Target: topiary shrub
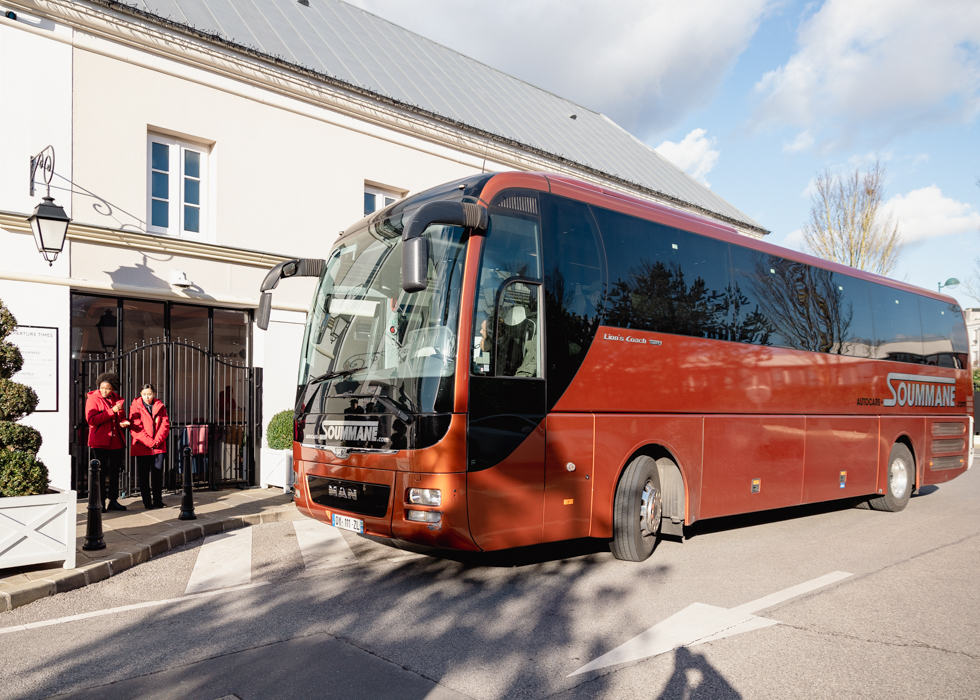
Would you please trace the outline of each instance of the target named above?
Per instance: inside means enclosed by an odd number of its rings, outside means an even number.
[[[0,423],[0,449],[31,453],[35,455],[40,448],[42,441],[40,433],[33,428],[15,423],[4,421]]]
[[[274,415],[269,424],[267,432],[267,444],[270,449],[283,450],[292,448],[293,444],[293,428],[294,414],[292,410],[284,410]]]
[[[976,392],[980,392],[980,368],[973,369],[973,390]]]
[[[16,327],[16,319],[0,301],[0,497],[9,497],[42,494],[47,491],[49,483],[47,470],[44,464],[35,457],[41,445],[41,435],[36,429],[14,423],[34,411],[38,402],[37,394],[28,386],[14,382],[10,378],[22,368],[23,358],[18,348],[4,339]]]
[[[45,465],[32,454],[24,452],[6,451],[0,453],[0,496],[9,497],[42,494],[47,491],[49,483],[48,473]]]

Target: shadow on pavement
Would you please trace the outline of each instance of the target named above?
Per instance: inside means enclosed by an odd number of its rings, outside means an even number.
[[[571,693],[578,697],[604,697],[616,674],[597,673],[566,679],[567,674],[640,632],[636,610],[624,602],[639,589],[654,594],[670,569],[653,558],[641,564],[614,561],[604,542],[576,541],[498,554],[459,558],[429,557],[382,565],[311,571],[293,578],[232,593],[121,612],[97,620],[72,622],[17,633],[23,645],[58,650],[41,658],[23,655],[0,671],[0,697],[43,698],[56,694],[105,698],[197,698],[211,700],[231,693],[243,700],[316,697],[428,698],[467,696],[503,698],[531,698]],[[728,686],[701,657],[681,650],[678,660],[702,674],[696,688]],[[428,690],[405,680],[404,670],[435,685]],[[655,689],[667,678],[661,662],[649,680]],[[616,570],[599,585],[593,575],[599,566]],[[349,647],[348,662],[338,664],[338,648]],[[592,618],[603,620],[583,634],[582,626]],[[353,692],[362,684],[369,695]],[[387,689],[378,679],[393,679]]]
[[[674,671],[662,693],[658,696],[657,700],[740,700],[742,696],[710,665],[705,656],[691,652],[687,647],[680,647],[674,651],[675,664]]]

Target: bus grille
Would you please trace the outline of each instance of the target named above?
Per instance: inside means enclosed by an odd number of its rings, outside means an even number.
[[[966,447],[964,439],[948,439],[946,440],[934,440],[932,443],[932,453],[962,452]]]
[[[503,199],[497,205],[501,207],[514,210],[529,214],[538,215],[538,201],[536,197],[522,196],[511,196]]]
[[[964,434],[966,427],[964,423],[937,422],[932,424],[932,436],[959,436]]]
[[[313,502],[326,507],[374,517],[381,517],[386,515],[391,488],[386,485],[364,483],[307,475],[310,497]]]
[[[963,456],[948,456],[946,457],[937,457],[932,460],[931,470],[955,469],[964,467],[965,462]]]

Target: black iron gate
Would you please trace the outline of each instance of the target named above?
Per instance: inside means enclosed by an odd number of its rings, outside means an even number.
[[[167,408],[171,424],[164,470],[164,489],[177,490],[182,482],[180,457],[185,447],[191,447],[193,484],[197,487],[254,486],[255,461],[253,431],[255,423],[255,370],[243,359],[218,355],[189,340],[178,338],[145,340],[131,350],[120,353],[83,353],[72,360],[73,488],[87,495],[89,450],[86,446],[88,428],[84,414],[86,392],[96,389],[97,376],[109,370],[119,374],[127,410],[144,383],[152,383]],[[139,488],[134,459],[130,458],[128,441],[126,447],[126,468],[120,478],[120,487],[125,497],[136,494]]]

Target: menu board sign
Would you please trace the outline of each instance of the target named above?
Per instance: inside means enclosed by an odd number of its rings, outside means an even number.
[[[51,327],[17,326],[5,339],[17,346],[21,351],[24,361],[22,369],[12,377],[13,381],[30,386],[37,394],[39,401],[35,412],[58,412],[58,329]]]

